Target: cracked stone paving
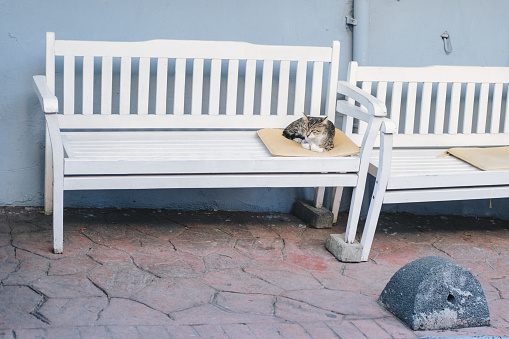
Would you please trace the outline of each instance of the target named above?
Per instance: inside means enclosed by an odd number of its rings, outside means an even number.
[[[64,255],[52,254],[52,220],[38,208],[2,207],[0,214],[0,338],[377,338],[412,338],[442,336],[509,336],[509,222],[495,219],[442,216],[419,216],[407,214],[382,214],[368,263],[343,263],[336,260],[323,246],[329,233],[344,233],[347,215],[341,213],[339,224],[331,229],[309,229],[302,221],[289,214],[206,211],[192,212],[162,210],[66,209],[64,225]],[[491,316],[491,326],[441,331],[413,331],[377,303],[378,296],[394,273],[408,262],[430,255],[445,257],[470,270],[483,286]]]

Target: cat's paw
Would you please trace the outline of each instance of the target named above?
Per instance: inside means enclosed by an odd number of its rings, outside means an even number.
[[[302,148],[310,150],[311,149],[311,145],[308,143],[302,142],[304,143],[301,143]]]
[[[313,151],[318,152],[323,152],[324,150],[324,149],[320,147],[315,145],[311,145],[311,148],[309,148]]]
[[[297,138],[293,139],[293,140],[298,143],[301,143],[305,140],[300,138]]]

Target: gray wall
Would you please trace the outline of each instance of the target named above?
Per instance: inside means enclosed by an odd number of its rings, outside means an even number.
[[[43,204],[43,173],[44,119],[32,89],[31,76],[44,73],[45,31],[55,31],[57,39],[70,39],[134,41],[161,38],[247,41],[254,43],[328,46],[332,40],[340,40],[342,45],[340,77],[345,78],[347,64],[351,57],[352,32],[345,24],[345,16],[351,12],[352,0],[278,0],[239,1],[229,0],[208,1],[202,0],[179,1],[173,0],[154,0],[147,2],[130,0],[22,1],[0,0],[0,205],[39,206]],[[505,0],[430,0],[426,1],[406,0],[371,0],[368,60],[369,65],[390,65],[413,66],[440,64],[507,66],[509,61],[509,3]],[[289,211],[295,199],[312,198],[312,191],[308,189],[220,189],[214,190],[185,190],[74,192],[66,193],[66,206],[105,206],[199,209],[205,208],[262,211]],[[408,211],[422,213],[447,213],[493,215],[509,218],[509,214],[503,206],[508,200],[497,200],[489,209],[489,201],[454,203],[398,205],[383,207],[389,211]],[[451,35],[453,52],[448,55],[444,51],[440,34],[447,30]]]

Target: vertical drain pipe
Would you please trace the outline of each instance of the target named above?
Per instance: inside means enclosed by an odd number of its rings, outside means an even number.
[[[369,33],[370,20],[369,15],[369,0],[353,0],[353,13],[354,17],[353,30],[353,51],[352,49],[353,56],[353,60],[358,62],[358,64],[363,66],[368,64]]]

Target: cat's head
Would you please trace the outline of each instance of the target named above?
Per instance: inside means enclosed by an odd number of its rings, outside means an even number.
[[[303,112],[304,118],[305,123],[306,121],[306,135],[307,137],[311,137],[321,135],[325,132],[327,120],[327,116],[323,117],[320,117],[308,116],[304,113]]]

